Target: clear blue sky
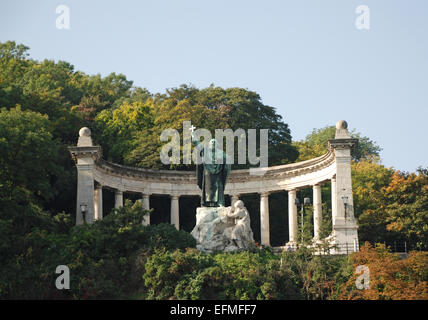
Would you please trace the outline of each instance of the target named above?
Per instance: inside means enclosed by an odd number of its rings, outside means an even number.
[[[14,40],[30,47],[30,57],[37,59],[65,60],[73,64],[75,68],[89,74],[123,73],[138,86],[145,87],[154,93],[185,83],[191,83],[198,87],[205,87],[212,83],[224,87],[244,87],[259,93],[264,103],[275,107],[289,125],[295,140],[303,139],[312,129],[334,124],[341,119],[346,119],[351,127],[374,140],[384,149],[381,154],[384,164],[401,170],[414,171],[419,165],[428,166],[428,0],[331,0],[257,1],[245,0],[213,1],[197,0],[107,1],[81,0],[41,1],[3,0],[0,4],[0,41]],[[367,5],[370,9],[370,30],[357,30],[355,8],[360,5]],[[70,30],[56,29],[56,6],[64,4],[70,8]]]

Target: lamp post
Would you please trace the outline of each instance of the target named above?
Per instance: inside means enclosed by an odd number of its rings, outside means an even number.
[[[86,219],[85,218],[87,210],[87,204],[83,203],[80,204],[80,208],[82,215],[83,219],[83,223],[86,223]]]
[[[311,199],[306,197],[301,204],[301,241],[303,245],[303,222],[304,206],[306,205],[310,205],[311,203]],[[297,207],[300,203],[299,199],[296,196],[295,203]]]

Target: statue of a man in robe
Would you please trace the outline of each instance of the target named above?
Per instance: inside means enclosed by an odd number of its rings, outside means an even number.
[[[202,191],[202,196],[201,205],[204,207],[225,207],[224,191],[231,168],[231,164],[227,164],[227,156],[222,150],[218,148],[218,143],[216,139],[211,139],[207,145],[201,150],[202,163],[196,165],[197,184]],[[195,146],[199,145],[201,142],[194,137],[193,130],[192,133],[192,140]]]

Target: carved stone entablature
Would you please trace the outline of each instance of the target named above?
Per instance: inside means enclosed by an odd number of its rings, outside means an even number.
[[[251,174],[249,169],[232,170],[229,179],[229,183],[244,183],[252,181],[266,181],[271,180],[284,179],[312,173],[331,166],[334,162],[334,155],[330,150],[324,155],[317,158],[297,163],[269,167],[264,170],[263,175],[255,174]],[[163,182],[183,184],[195,184],[196,180],[195,171],[159,170],[131,167],[108,162],[99,157],[96,162],[97,169],[105,174],[120,177],[124,176],[133,179],[143,180],[149,182]]]
[[[355,148],[358,144],[358,139],[355,139],[349,138],[347,139],[332,139],[328,140],[328,147],[330,150],[337,149],[350,149]]]
[[[119,177],[124,176],[131,178],[135,178],[140,179],[145,181],[158,182],[164,181],[166,182],[187,183],[196,184],[196,177],[194,171],[186,171],[164,170],[159,170],[126,166],[113,163],[106,161],[100,157],[96,163],[97,169],[104,173],[115,176]]]
[[[102,151],[100,146],[88,146],[82,147],[74,146],[72,147],[68,147],[68,149],[73,159],[76,163],[79,158],[86,158],[90,157],[95,161],[101,158],[102,154]]]

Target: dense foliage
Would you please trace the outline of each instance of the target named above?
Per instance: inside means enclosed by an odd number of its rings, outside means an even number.
[[[290,271],[286,268],[281,268],[280,260],[269,251],[230,253],[219,253],[213,256],[202,253],[194,249],[189,249],[184,252],[177,250],[172,252],[164,251],[159,251],[149,259],[146,265],[146,271],[144,275],[145,283],[149,291],[148,299],[168,299],[172,298],[179,299],[297,299],[301,297],[297,285],[293,283]]]
[[[178,231],[170,223],[143,227],[142,222],[147,212],[143,211],[140,201],[132,204],[129,200],[124,206],[103,219],[91,224],[78,227],[70,227],[60,233],[61,220],[42,225],[41,217],[34,217],[33,223],[38,226],[29,230],[17,229],[12,223],[8,224],[2,223],[1,228],[0,267],[2,271],[0,275],[0,298],[30,298],[34,299],[51,298],[71,298],[80,299],[103,298],[118,298],[138,292],[144,286],[140,272],[144,272],[144,260],[157,249],[171,250],[195,247],[195,239],[189,234],[183,231]],[[70,290],[59,291],[55,288],[56,269],[57,265],[67,265],[70,270]],[[12,245],[11,241],[20,241]]]
[[[279,256],[268,250],[252,252],[205,254],[193,249],[169,251],[159,250],[147,260],[144,277],[147,292],[145,298],[152,299],[300,299],[320,300],[341,299],[428,299],[427,283],[428,257],[426,252],[411,252],[408,259],[403,260],[383,247],[373,248],[367,243],[360,251],[349,256],[324,256],[314,255],[311,249],[302,247],[295,252],[285,252]],[[370,288],[362,291],[356,287],[356,281],[359,274],[356,269],[360,265],[366,265],[370,271]]]

